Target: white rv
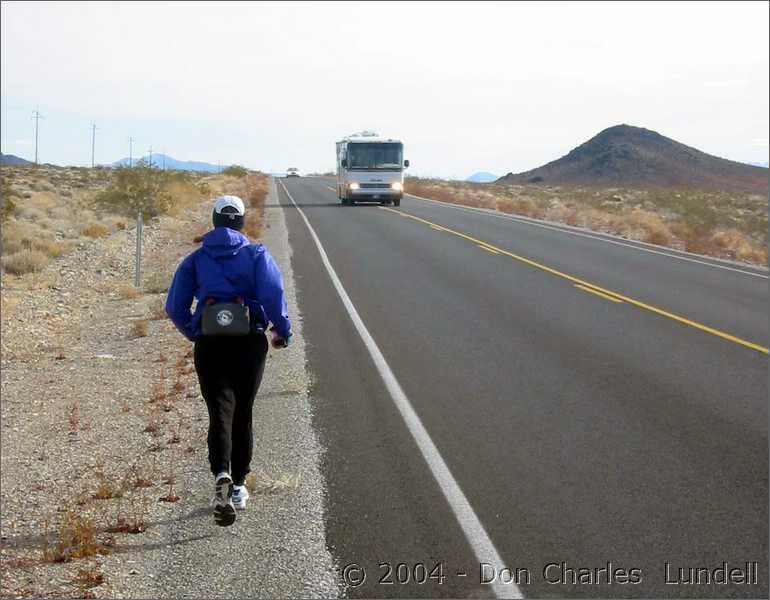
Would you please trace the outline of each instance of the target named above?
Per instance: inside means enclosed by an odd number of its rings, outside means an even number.
[[[357,201],[376,201],[382,203],[391,203],[399,207],[403,193],[403,173],[405,168],[409,166],[409,160],[403,160],[403,143],[395,139],[383,138],[372,132],[365,131],[347,137],[337,142],[337,184],[338,196],[343,204],[353,204]]]

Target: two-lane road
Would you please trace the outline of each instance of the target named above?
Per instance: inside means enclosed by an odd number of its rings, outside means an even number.
[[[352,562],[366,569],[367,580],[347,594],[361,597],[482,596],[518,591],[526,596],[661,597],[766,597],[768,549],[768,280],[765,272],[536,225],[513,219],[405,197],[399,209],[341,206],[329,179],[277,180],[280,207],[286,212],[314,385],[315,422],[327,450],[325,472],[329,487],[327,537],[341,569]],[[685,585],[678,569],[722,567],[758,563],[757,583]],[[479,548],[494,546],[503,564],[518,571],[518,585],[500,589],[479,583]],[[344,306],[308,224],[313,230],[351,305]],[[410,582],[401,586],[396,569],[400,562],[411,567]],[[383,360],[375,360],[360,328],[364,325]],[[402,402],[406,400],[423,430],[411,423]],[[383,376],[383,369],[393,376],[402,400]],[[569,569],[588,569],[576,585]],[[351,320],[352,305],[361,323]]]

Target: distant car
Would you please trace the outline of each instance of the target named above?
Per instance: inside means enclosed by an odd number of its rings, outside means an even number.
[[[288,169],[287,170],[286,177],[300,177],[299,169],[295,168],[290,168]]]

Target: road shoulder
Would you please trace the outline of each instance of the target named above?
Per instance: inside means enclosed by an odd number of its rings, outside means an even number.
[[[270,350],[263,382],[254,407],[254,457],[249,484],[253,491],[249,506],[230,529],[214,526],[208,504],[213,488],[206,461],[205,440],[205,407],[197,392],[196,450],[179,469],[180,508],[147,530],[141,545],[135,546],[129,563],[124,555],[107,557],[105,570],[112,573],[114,597],[163,598],[206,597],[210,598],[255,597],[287,598],[298,597],[335,597],[339,595],[333,561],[326,548],[324,525],[324,486],[319,467],[322,450],[312,429],[301,315],[296,312],[297,301],[286,226],[282,209],[276,208],[275,188],[272,182],[265,215],[263,242],[281,267],[295,333],[292,346],[282,351]]]

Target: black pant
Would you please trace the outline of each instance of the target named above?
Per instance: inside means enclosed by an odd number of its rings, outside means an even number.
[[[262,378],[268,346],[265,335],[250,335],[241,337],[206,337],[196,340],[194,350],[194,361],[202,394],[207,404],[209,415],[208,448],[211,471],[215,475],[223,471],[231,473],[235,485],[242,485],[250,469],[253,445],[252,420],[252,406]]]

